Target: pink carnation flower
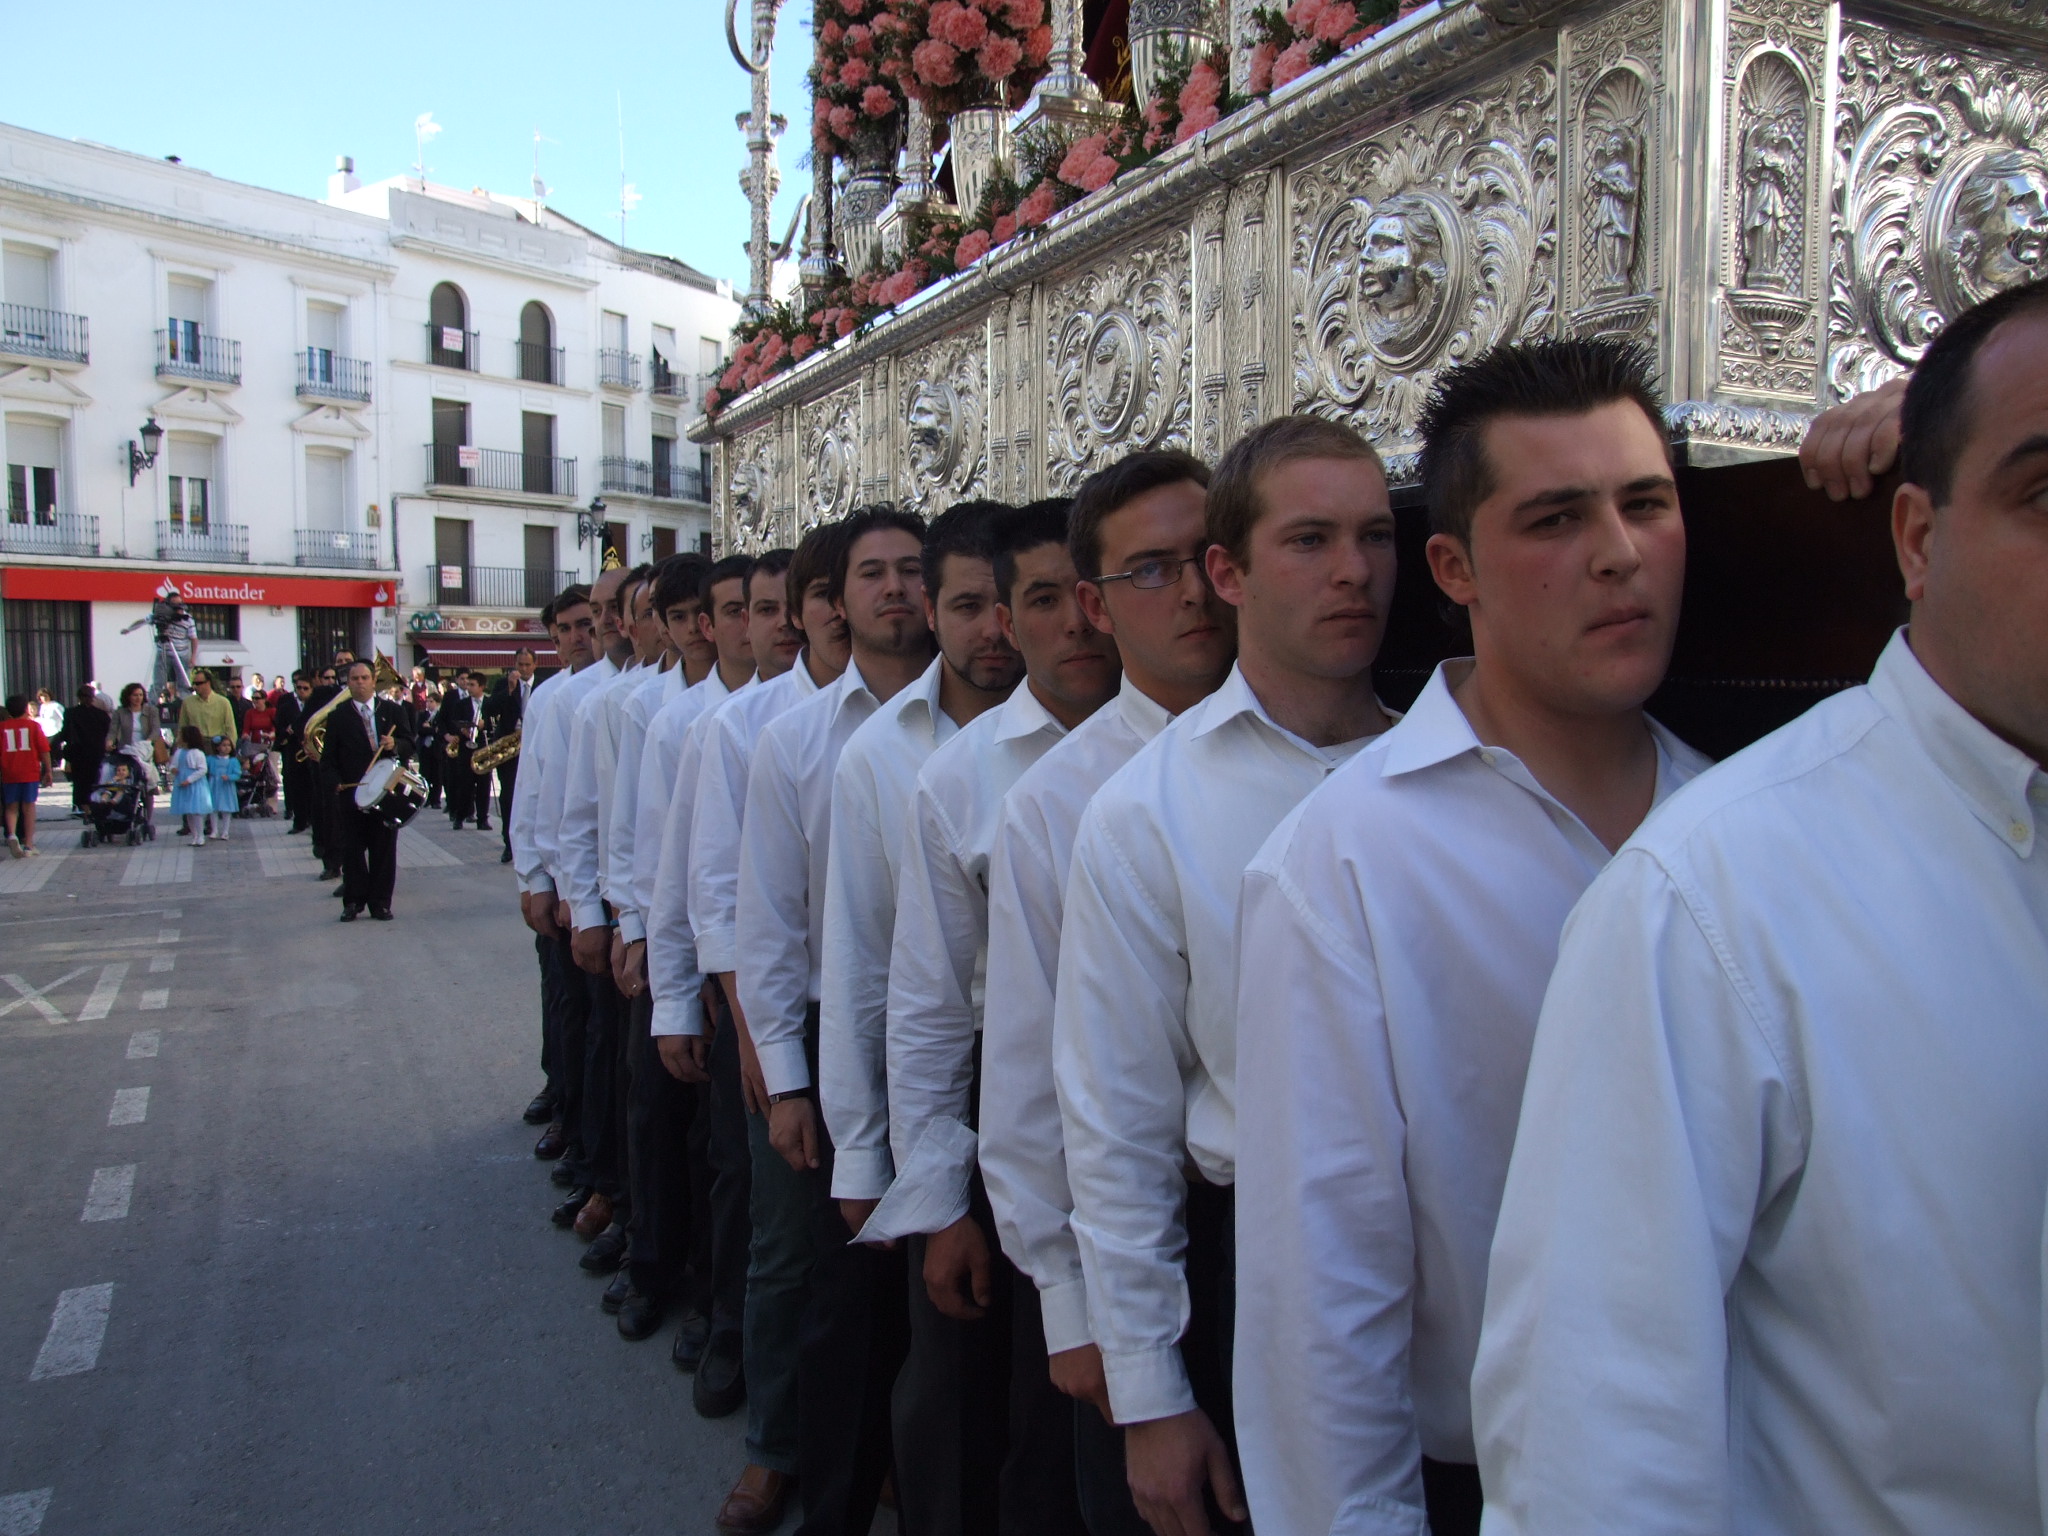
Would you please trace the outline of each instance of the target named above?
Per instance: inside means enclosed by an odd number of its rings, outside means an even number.
[[[861,102],[861,108],[868,116],[879,119],[891,115],[896,109],[897,104],[895,96],[887,89],[879,85],[870,85],[864,91]]]
[[[1040,24],[1030,29],[1024,41],[1025,60],[1034,68],[1044,65],[1049,56],[1053,42],[1052,28],[1047,24]]]
[[[846,33],[836,20],[827,19],[822,25],[819,32],[819,40],[827,46],[836,45]]]
[[[976,52],[977,63],[983,76],[991,80],[1005,80],[1016,70],[1023,57],[1023,47],[1016,41],[1000,34],[990,34]]]
[[[1307,35],[1313,32],[1323,11],[1331,0],[1295,0],[1285,8],[1284,17],[1290,28],[1298,35]]]
[[[1019,204],[1015,213],[1017,224],[1021,227],[1035,227],[1042,224],[1058,210],[1058,194],[1049,182],[1041,181]]]
[[[1317,40],[1330,43],[1337,43],[1356,27],[1357,21],[1356,7],[1347,0],[1332,0],[1323,9],[1313,28],[1313,35]]]
[[[930,35],[964,52],[976,50],[988,36],[988,24],[986,18],[978,12],[953,0],[941,0],[931,8],[929,19]]]
[[[1180,143],[1209,127],[1213,126],[1221,119],[1217,106],[1209,105],[1198,108],[1184,116],[1175,134],[1175,144]]]
[[[872,34],[869,27],[855,23],[847,28],[844,35],[848,48],[857,55],[868,56],[872,54],[873,48]]]
[[[960,82],[959,53],[945,42],[932,38],[917,45],[912,54],[912,64],[918,78],[926,87],[941,88]]]
[[[1003,8],[1005,18],[1012,28],[1028,31],[1043,23],[1045,19],[1045,0],[1006,0]]]
[[[814,336],[807,332],[796,337],[790,345],[791,354],[797,360],[801,360],[817,348],[818,342]]]
[[[843,13],[849,16],[857,17],[865,14],[867,7],[867,0],[840,0],[840,6]]]
[[[1083,192],[1094,192],[1111,183],[1120,173],[1121,167],[1115,159],[1105,155],[1092,162],[1084,171],[1077,184]]]
[[[720,374],[719,387],[729,392],[736,392],[743,383],[743,368],[736,362]]]
[[[1273,86],[1273,71],[1279,50],[1272,42],[1261,42],[1254,49],[1249,61],[1247,86],[1251,94],[1261,96],[1268,94]]]
[[[955,265],[963,269],[984,257],[992,247],[993,241],[989,231],[973,230],[962,236],[955,252]]]
[[[1195,65],[1178,96],[1178,104],[1183,114],[1192,113],[1202,109],[1215,107],[1221,99],[1222,82],[1213,67],[1205,62]]]
[[[771,365],[785,356],[788,350],[788,344],[779,332],[765,332],[760,339],[759,361],[764,366]]]
[[[993,242],[998,245],[1005,243],[1015,236],[1018,226],[1016,217],[1012,214],[1004,214],[995,220],[991,231]]]
[[[840,139],[851,139],[858,123],[858,116],[852,108],[842,105],[835,105],[830,110],[828,115],[832,130]]]
[[[1292,44],[1275,58],[1272,70],[1272,84],[1275,89],[1282,87],[1309,71],[1314,66],[1313,45],[1309,40],[1301,40]]]
[[[863,60],[857,57],[847,59],[841,66],[838,73],[838,84],[851,88],[858,88],[866,84],[872,75],[872,68]]]

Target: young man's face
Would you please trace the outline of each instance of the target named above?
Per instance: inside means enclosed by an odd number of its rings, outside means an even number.
[[[632,618],[631,632],[636,654],[643,665],[653,664],[667,647],[667,633],[662,616],[656,612],[654,604],[654,587],[652,581],[643,581],[631,592]]]
[[[697,600],[693,596],[673,605],[661,613],[660,618],[666,648],[687,661],[694,660],[702,643],[699,634],[698,616],[701,610]]]
[[[324,668],[320,674],[320,681],[322,685],[330,686],[335,684],[337,677],[335,668]]]
[[[799,617],[805,644],[821,665],[837,672],[843,672],[849,661],[851,649],[851,632],[842,608],[830,600],[828,579],[821,577],[814,580],[806,590]]]
[[[578,603],[556,614],[556,646],[563,666],[575,668],[589,663],[595,656],[596,621],[593,607],[587,603]]]
[[[1092,712],[1116,692],[1122,676],[1114,641],[1088,621],[1075,594],[1079,575],[1065,542],[1050,542],[1017,553],[1013,585],[1000,611],[1006,633],[1021,654],[1032,685],[1044,703],[1059,709],[1063,717],[1080,717]]]
[[[356,664],[350,668],[347,679],[347,684],[351,697],[358,702],[369,702],[375,694],[375,679],[373,669],[367,664]]]
[[[861,535],[849,549],[847,571],[839,608],[854,643],[865,650],[895,656],[929,646],[929,634],[924,611],[920,542],[906,530],[880,526]]]
[[[1487,424],[1480,437],[1494,489],[1475,510],[1468,549],[1443,534],[1430,539],[1430,563],[1445,594],[1468,609],[1479,659],[1548,711],[1597,717],[1640,708],[1663,679],[1677,630],[1687,545],[1678,496],[1661,431],[1633,401],[1614,401],[1580,416],[1502,417]]]
[[[934,584],[926,587],[927,617],[941,653],[950,669],[974,687],[987,692],[1008,692],[1021,676],[1025,662],[1001,626],[992,561],[955,553],[941,557]]]
[[[242,680],[238,678],[230,678],[228,685],[228,690],[231,696],[238,698],[244,697],[244,686]]]
[[[710,590],[708,608],[700,609],[696,624],[704,642],[714,650],[718,663],[730,669],[753,665],[754,654],[749,639],[749,614],[745,578],[733,576],[714,584]]]
[[[210,677],[202,676],[195,680],[195,689],[202,698],[211,698],[212,684]]]
[[[528,652],[522,651],[517,657],[515,663],[517,674],[522,681],[530,681],[537,667],[537,658]]]
[[[483,677],[472,674],[465,680],[468,691],[473,700],[481,700],[485,692],[485,685]]]
[[[1240,651],[1248,662],[1256,653],[1262,666],[1332,681],[1368,672],[1380,644],[1395,581],[1395,522],[1383,474],[1368,460],[1310,458],[1287,461],[1258,476],[1257,491],[1261,511],[1249,534],[1247,564],[1241,566],[1218,545],[1207,551],[1207,569],[1219,595],[1238,610]]]
[[[621,569],[602,573],[592,586],[591,603],[596,628],[595,635],[597,644],[603,653],[610,654],[620,645],[623,628],[619,601],[625,574]]]
[[[1135,579],[1080,583],[1079,595],[1093,622],[1115,637],[1124,665],[1137,676],[1181,691],[1212,688],[1228,670],[1236,649],[1237,611],[1214,594],[1203,569],[1206,536],[1206,488],[1186,480],[1150,490],[1124,503],[1102,521],[1099,532],[1104,577],[1133,573]],[[1149,584],[1169,576],[1164,586]]]
[[[794,664],[803,647],[804,635],[797,627],[786,603],[787,584],[784,572],[757,571],[749,580],[748,639],[757,672],[763,680],[779,675]]]

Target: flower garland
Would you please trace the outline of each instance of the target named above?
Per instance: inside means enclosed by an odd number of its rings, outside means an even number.
[[[908,94],[922,101],[937,120],[973,106],[1007,105],[1014,90],[1029,89],[1051,54],[1052,34],[1044,0],[885,0],[907,47],[897,62],[896,78]]]
[[[895,116],[906,104],[901,81],[903,28],[885,0],[815,0],[813,17],[814,59],[808,76],[813,98],[813,152],[842,156],[849,154],[862,130],[875,131]]]
[[[1260,6],[1252,12],[1249,31],[1258,38],[1249,61],[1247,84],[1252,96],[1262,97],[1329,61],[1419,6],[1422,0],[1293,0],[1283,8]]]

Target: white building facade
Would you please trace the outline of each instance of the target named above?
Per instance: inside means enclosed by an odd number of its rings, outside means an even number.
[[[0,524],[0,675],[8,692],[149,679],[153,654],[147,607],[167,580],[182,589],[199,622],[201,664],[268,677],[347,647],[413,661],[502,666],[560,584],[595,571],[607,542],[628,562],[705,542],[711,526],[698,450],[678,441],[737,308],[724,286],[668,259],[625,250],[542,208],[408,183],[361,189],[339,174],[325,203],[225,181],[194,168],[0,125],[0,461],[7,473]]]

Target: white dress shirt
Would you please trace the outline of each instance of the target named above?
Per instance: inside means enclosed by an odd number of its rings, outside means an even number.
[[[1315,789],[1270,837],[1244,876],[1238,943],[1237,1210],[1239,1314],[1234,1349],[1238,1441],[1253,1519],[1261,1531],[1422,1530],[1421,1460],[1473,1462],[1469,1383],[1481,1320],[1488,1252],[1516,1128],[1529,1050],[1566,915],[1609,858],[1607,847],[1508,750],[1481,745],[1450,687],[1472,667],[1469,659],[1440,665],[1403,721]],[[1704,758],[1652,723],[1657,755],[1656,804],[1708,765]]]
[[[2048,1185],[2048,775],[1960,708],[1923,669],[1900,634],[1882,655],[1868,687],[1842,692],[1700,778],[1641,828],[1573,910],[1541,1016],[1497,1233],[1472,1393],[1491,1533],[1610,1530],[1786,1536],[1839,1532],[2040,1536],[2033,1421],[2042,1382],[2041,1221]]]
[[[546,724],[556,699],[571,675],[566,670],[557,672],[542,681],[523,705],[521,719],[520,770],[515,777],[508,832],[515,873],[522,893],[553,890],[534,840],[534,820],[550,732]]]
[[[616,770],[619,726],[624,701],[644,681],[643,670],[635,664],[589,691],[578,706],[572,730],[570,765],[565,783],[560,838],[562,864],[568,875],[566,894],[570,903],[572,926],[579,929],[608,927],[610,921],[605,908],[606,850],[604,834]]]
[[[581,705],[591,692],[618,677],[618,668],[606,657],[570,676],[558,693],[546,723],[550,735],[536,804],[534,828],[536,846],[548,878],[548,888],[565,900],[570,892],[561,839],[569,775],[577,744],[575,722]]]
[[[645,922],[647,977],[652,1006],[650,1032],[655,1035],[698,1035],[704,1033],[699,994],[702,980],[687,910],[689,835],[706,724],[732,695],[715,667],[709,675],[665,704],[650,723],[643,752],[635,841],[644,854],[635,860],[635,897]]]
[[[750,1035],[769,1095],[798,1091],[812,1085],[805,1043],[806,1012],[821,990],[823,920],[833,778],[839,754],[855,730],[881,706],[852,661],[838,680],[769,723],[760,733],[749,776],[741,840],[736,919],[736,982]]]
[[[1072,1203],[1053,1067],[1054,1005],[1064,898],[1074,839],[1084,809],[1097,790],[1173,718],[1126,676],[1115,702],[1099,710],[1024,772],[1006,795],[989,864],[986,990],[983,1024],[983,1076],[1002,1088],[981,1098],[978,1156],[1002,1248],[1039,1290],[1047,1351],[1054,1354],[1092,1342],[1079,1251],[1071,1229]]]
[[[616,763],[612,778],[612,793],[605,812],[604,847],[606,852],[601,890],[605,900],[613,906],[622,940],[629,943],[645,939],[645,909],[635,894],[635,836],[639,817],[641,769],[648,727],[655,712],[682,692],[683,670],[679,664],[665,670],[642,669],[640,683],[624,694],[619,712]]]
[[[897,1167],[907,1175],[912,1154],[936,1120],[953,1122],[947,1145],[962,1148],[950,1207],[935,1210],[928,1231],[938,1231],[967,1215],[967,1187],[973,1166],[975,1044],[982,1020],[988,933],[988,868],[1004,797],[1022,774],[1068,733],[1024,681],[1001,706],[982,714],[935,752],[920,772],[903,836],[902,875],[888,983],[887,1064],[891,1143]],[[1008,1084],[997,1082],[996,1095],[1008,1093]]]
[[[820,992],[819,1103],[834,1145],[833,1195],[841,1199],[880,1198],[896,1171],[890,1156],[885,1043],[889,980],[889,948],[894,929],[902,831],[917,772],[936,747],[959,729],[938,707],[944,660],[936,657],[917,683],[894,696],[852,734],[840,756],[833,782]]]
[[[1099,791],[1082,817],[1066,894],[1055,1008],[1055,1071],[1092,1329],[1101,1348],[1114,1420],[1124,1424],[1180,1414],[1195,1407],[1177,1344],[1188,1319],[1183,1211],[1189,1162],[1213,1185],[1233,1182],[1235,1161],[1233,1102],[1237,992],[1233,943],[1243,869],[1284,815],[1364,742],[1320,749],[1274,723],[1235,666],[1217,692],[1182,714]]]
[[[707,976],[736,971],[736,918],[740,848],[748,780],[760,730],[787,709],[819,691],[802,656],[795,666],[773,679],[745,689],[719,710],[704,739],[695,804],[690,824],[688,913],[702,972]]]

